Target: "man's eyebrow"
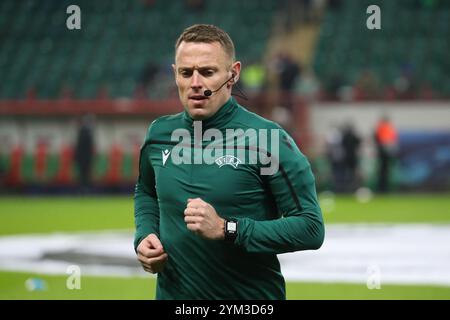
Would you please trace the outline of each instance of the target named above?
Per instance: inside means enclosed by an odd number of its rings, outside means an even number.
[[[218,70],[218,67],[216,66],[202,66],[204,67],[199,67],[198,69],[199,71],[208,70],[214,70],[214,71]]]
[[[200,67],[180,67],[179,66],[178,71],[191,71],[196,70],[200,71],[211,70],[217,71],[218,69],[218,67],[216,66],[204,66]]]

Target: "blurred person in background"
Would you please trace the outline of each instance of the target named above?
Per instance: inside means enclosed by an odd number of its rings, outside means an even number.
[[[82,117],[80,126],[78,132],[76,141],[75,152],[74,156],[76,165],[78,170],[79,178],[79,182],[83,192],[87,192],[91,185],[92,173],[92,168],[94,153],[94,115],[88,114]]]
[[[274,78],[277,88],[275,92],[273,104],[267,116],[271,119],[281,124],[291,134],[294,127],[293,118],[294,106],[295,102],[294,99],[296,94],[295,87],[298,78],[300,77],[301,69],[289,53],[282,51],[280,51],[273,57],[269,63],[269,69]]]
[[[285,284],[277,254],[302,250],[315,250],[321,246],[324,238],[324,224],[315,189],[315,180],[308,161],[288,134],[275,123],[246,110],[231,96],[232,88],[239,78],[242,63],[235,60],[234,44],[226,32],[216,26],[200,24],[185,29],[176,42],[173,69],[180,99],[184,112],[158,118],[151,123],[140,156],[139,177],[136,185],[134,203],[136,228],[134,246],[139,261],[147,272],[158,273],[156,299],[286,299]],[[253,164],[232,156],[221,138],[216,138],[224,155],[214,153],[212,163],[175,162],[177,151],[171,139],[176,129],[194,135],[200,124],[207,133],[211,128],[222,133],[230,128],[259,130],[266,129],[279,131],[277,158],[281,170],[265,174],[261,172],[262,163]],[[200,136],[199,146],[193,148],[194,157],[198,149],[203,153],[204,141]],[[256,147],[246,139],[246,147]],[[264,149],[273,153],[272,145]]]
[[[396,129],[387,116],[383,116],[378,123],[375,132],[375,139],[377,147],[378,167],[378,175],[377,190],[382,193],[388,192],[390,183],[391,170],[396,154],[398,143],[398,138]]]
[[[278,74],[279,87],[281,96],[279,100],[280,105],[286,108],[291,111],[293,107],[294,103],[293,99],[294,93],[294,88],[298,78],[301,76],[301,69],[300,67],[290,54],[281,52],[278,56],[276,62],[276,70]]]
[[[344,180],[346,192],[353,192],[357,189],[359,182],[358,176],[359,154],[359,150],[361,142],[360,137],[356,133],[352,124],[353,123],[348,122],[344,127],[342,137],[342,145],[344,153]]]
[[[342,192],[344,189],[344,165],[345,155],[343,147],[342,138],[342,133],[339,127],[335,125],[332,125],[326,134],[326,153],[327,157],[331,170],[331,182],[332,188],[334,192]]]

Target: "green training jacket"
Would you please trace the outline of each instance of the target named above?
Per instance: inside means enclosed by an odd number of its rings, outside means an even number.
[[[194,164],[200,151],[211,145],[211,141],[194,142],[194,121],[186,111],[156,119],[150,126],[140,156],[139,174],[134,197],[136,231],[134,244],[135,250],[142,239],[153,232],[159,237],[168,256],[164,270],[157,275],[156,299],[286,299],[285,283],[276,254],[303,250],[318,249],[324,241],[324,224],[315,189],[315,180],[308,161],[299,150],[293,140],[280,126],[249,111],[231,99],[212,117],[201,122],[203,134],[212,128],[220,130],[226,138],[226,129],[256,130],[267,129],[269,139],[272,128],[279,130],[278,149],[274,154],[272,139],[263,147],[244,138],[245,147],[236,142],[236,147],[225,147],[223,153],[211,153],[213,163]],[[184,221],[184,210],[187,204],[187,199],[199,197],[213,206],[222,218],[235,218],[238,222],[238,235],[234,243],[223,240],[210,240],[203,238],[188,230]],[[250,161],[250,156],[245,155],[245,159],[239,159],[237,149],[249,151],[257,148],[257,153],[279,158],[279,169],[272,175],[262,174],[261,168],[270,166],[266,163]],[[180,143],[182,138],[173,141],[172,134],[177,128],[192,134],[192,143]],[[174,158],[177,145],[191,147],[177,154],[191,157],[191,164],[186,161],[182,163]]]

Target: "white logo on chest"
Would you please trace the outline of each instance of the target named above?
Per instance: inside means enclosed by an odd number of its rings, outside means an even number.
[[[241,160],[231,155],[225,155],[216,159],[215,162],[219,167],[221,167],[225,165],[230,165],[234,168],[236,169],[237,167],[241,162]]]
[[[167,148],[166,150],[162,151],[162,160],[164,166],[169,156],[171,151],[170,152]]]

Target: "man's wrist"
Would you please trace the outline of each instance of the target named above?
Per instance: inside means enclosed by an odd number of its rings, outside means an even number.
[[[225,238],[225,228],[226,220],[222,218],[220,218],[221,223],[220,224],[220,233],[219,240],[224,240]]]

